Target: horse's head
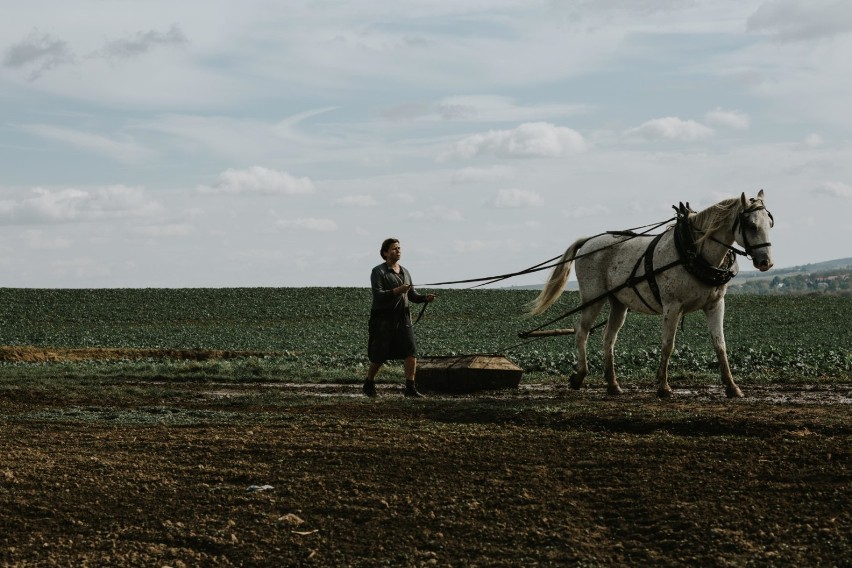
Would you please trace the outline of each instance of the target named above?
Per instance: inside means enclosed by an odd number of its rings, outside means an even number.
[[[734,235],[737,242],[752,260],[754,267],[763,272],[769,270],[773,266],[769,236],[770,229],[774,226],[774,219],[764,204],[764,191],[761,189],[756,198],[747,198],[744,192],[741,196],[741,207],[733,228]]]

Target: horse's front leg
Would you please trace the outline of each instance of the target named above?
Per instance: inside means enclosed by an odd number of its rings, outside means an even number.
[[[743,394],[739,387],[735,384],[727,357],[726,348],[726,344],[723,327],[725,306],[724,297],[717,302],[712,303],[703,309],[707,320],[708,327],[714,349],[716,353],[720,369],[722,382],[725,387],[726,396],[729,398],[742,398]]]
[[[657,374],[657,383],[658,385],[657,396],[661,398],[669,398],[674,394],[668,383],[668,365],[674,349],[676,333],[678,325],[682,316],[681,306],[675,307],[664,307],[662,332],[661,359]]]
[[[608,388],[608,393],[612,395],[621,394],[622,390],[617,381],[615,370],[614,357],[614,347],[617,339],[618,333],[625,321],[627,313],[627,307],[615,298],[610,298],[610,312],[608,322],[606,328],[603,342],[604,352],[604,376],[607,382]]]

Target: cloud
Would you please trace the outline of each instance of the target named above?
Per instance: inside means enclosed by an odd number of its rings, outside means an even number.
[[[475,239],[470,240],[458,240],[453,243],[453,251],[457,253],[464,254],[475,253],[484,251],[490,248],[494,249],[494,243],[491,243]]]
[[[810,191],[815,195],[839,198],[852,198],[852,186],[845,183],[834,181],[827,181]]]
[[[500,190],[495,198],[492,202],[492,205],[497,208],[520,208],[538,206],[543,205],[543,198],[537,193],[525,190],[513,189],[508,190]]]
[[[137,234],[149,237],[180,237],[189,235],[195,232],[195,226],[183,223],[169,223],[171,224],[150,225],[139,227],[133,230]]]
[[[65,64],[75,63],[76,57],[68,42],[34,30],[22,40],[11,45],[6,51],[3,58],[3,65],[10,69],[30,69],[29,81],[36,81],[46,72]],[[165,32],[156,31],[138,32],[132,37],[109,41],[101,48],[88,54],[86,58],[126,59],[140,56],[158,47],[170,46],[183,47],[190,42],[176,23]]]
[[[145,216],[160,212],[161,206],[156,202],[148,199],[143,190],[117,185],[102,188],[88,189],[67,188],[54,190],[41,188],[32,188],[28,196],[18,199],[0,200],[0,223],[13,224],[29,224],[86,221]]]
[[[23,233],[23,237],[30,249],[53,250],[68,249],[72,244],[70,240],[63,237],[51,237],[46,235],[44,231],[40,230],[30,230]]]
[[[516,251],[520,249],[518,243],[513,240],[493,240],[485,241],[478,239],[472,239],[468,240],[457,240],[452,243],[452,251],[461,254],[480,253],[488,251],[506,252],[507,251]]]
[[[19,129],[39,137],[64,143],[76,148],[101,155],[125,164],[132,164],[142,162],[154,156],[154,152],[130,139],[124,140],[119,140],[98,134],[44,124],[19,125]]]
[[[804,139],[804,144],[809,147],[814,148],[824,145],[824,140],[820,135],[815,133],[811,133]]]
[[[514,170],[507,166],[497,165],[492,167],[478,168],[472,167],[464,168],[453,173],[451,183],[455,185],[497,181],[504,181],[514,177]]]
[[[111,269],[100,260],[84,257],[79,257],[75,258],[65,258],[50,263],[49,267],[54,276],[64,280],[69,277],[84,279],[98,279],[109,277],[112,273]]]
[[[3,60],[3,65],[9,68],[20,69],[27,68],[31,69],[29,80],[33,81],[39,78],[43,73],[63,64],[71,63],[74,59],[74,55],[66,42],[54,38],[47,34],[42,34],[35,30],[28,36],[19,42],[13,44],[6,50]]]
[[[708,112],[705,116],[705,121],[708,123],[740,130],[747,130],[750,126],[750,118],[748,114],[738,111],[728,111],[718,108]]]
[[[229,169],[220,174],[216,182],[211,186],[200,186],[196,189],[201,193],[222,194],[257,193],[270,195],[275,194],[309,194],[314,192],[314,186],[310,179],[306,177],[296,178],[288,173],[274,170],[259,166],[254,166],[243,170]]]
[[[469,136],[455,143],[451,151],[439,157],[439,161],[454,158],[470,159],[482,155],[490,155],[502,158],[523,158],[560,157],[564,155],[585,152],[586,144],[581,134],[569,128],[556,126],[547,122],[524,123],[514,129],[508,130],[494,130]]]
[[[110,41],[94,55],[109,58],[125,59],[140,56],[158,47],[183,47],[189,44],[188,39],[178,25],[174,24],[165,33],[153,30],[145,32],[137,32],[133,37]]]
[[[280,228],[287,229],[297,229],[311,231],[318,231],[323,232],[336,231],[338,227],[335,221],[329,219],[315,218],[300,218],[292,220],[280,220],[276,223]]]
[[[776,0],[763,3],[746,21],[746,31],[773,35],[781,42],[818,40],[852,32],[852,6],[847,0],[811,0],[807,2],[796,0]]]
[[[647,121],[638,127],[627,131],[627,135],[637,134],[647,139],[666,139],[684,141],[690,141],[702,139],[712,136],[714,132],[712,129],[693,120],[685,120],[675,117],[665,117]]]
[[[568,210],[563,210],[562,212],[565,217],[572,218],[581,218],[606,216],[610,214],[610,210],[607,206],[600,204],[590,206],[581,206]]]
[[[333,201],[333,205],[348,207],[373,207],[377,205],[377,202],[373,196],[369,195],[354,195],[352,196],[347,196],[339,198]]]
[[[438,205],[424,210],[416,211],[408,215],[408,219],[420,221],[437,221],[458,222],[463,221],[463,215],[457,210]]]
[[[548,104],[520,104],[510,97],[495,95],[467,95],[447,97],[433,103],[410,102],[389,109],[382,115],[389,120],[398,120],[448,122],[519,122],[561,118],[587,113],[591,107],[587,105],[558,103]]]

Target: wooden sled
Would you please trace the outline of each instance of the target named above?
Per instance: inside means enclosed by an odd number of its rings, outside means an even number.
[[[419,357],[417,361],[417,388],[427,392],[468,393],[485,390],[513,389],[518,387],[524,370],[501,355],[489,355],[476,354],[471,355]]]

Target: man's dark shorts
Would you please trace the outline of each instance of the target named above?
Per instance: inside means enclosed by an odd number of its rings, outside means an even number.
[[[391,311],[386,312],[375,310],[371,312],[369,323],[368,358],[370,362],[381,364],[388,360],[404,359],[410,356],[416,356],[416,346],[410,314],[407,309],[405,312]]]

